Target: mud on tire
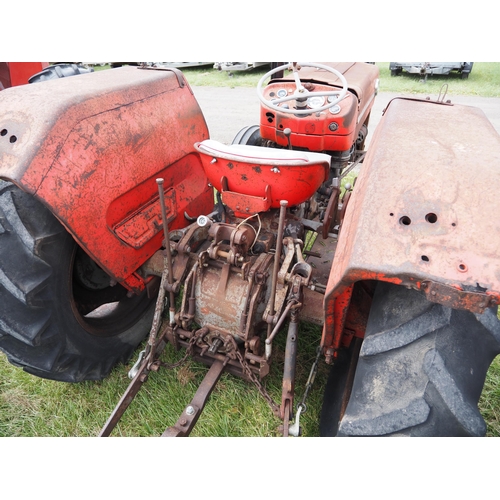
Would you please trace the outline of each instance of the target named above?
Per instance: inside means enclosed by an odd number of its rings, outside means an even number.
[[[500,353],[500,323],[496,315],[496,307],[481,314],[447,308],[427,301],[422,293],[387,283],[378,283],[374,298],[365,337],[359,356],[352,390],[345,413],[340,419],[337,436],[375,436],[390,435],[413,436],[483,436],[486,432],[486,425],[477,407],[489,366],[496,355]],[[331,404],[331,398],[325,397],[325,404]],[[331,422],[330,427],[335,428],[335,422]]]
[[[126,361],[149,330],[155,304],[145,294],[128,298],[125,289],[119,285],[111,287],[108,277],[79,248],[71,236],[45,206],[31,196],[10,183],[0,180],[0,349],[5,352],[10,362],[37,376],[60,381],[73,382],[103,379],[117,363]],[[84,270],[91,270],[91,279],[84,279]]]

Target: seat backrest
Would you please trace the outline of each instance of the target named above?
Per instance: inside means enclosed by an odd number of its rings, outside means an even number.
[[[330,166],[330,156],[325,154],[247,145],[226,145],[214,140],[206,140],[193,145],[200,154],[203,167],[210,182],[223,196],[223,201],[237,214],[248,214],[267,210],[269,208],[278,208],[282,200],[288,201],[288,206],[296,206],[310,198],[319,187],[328,179]]]

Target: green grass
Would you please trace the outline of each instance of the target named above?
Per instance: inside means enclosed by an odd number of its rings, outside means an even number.
[[[406,72],[394,77],[390,77],[389,62],[376,62],[380,72],[380,91],[401,93],[438,95],[443,85],[448,84],[448,95],[472,95],[486,97],[500,97],[500,62],[475,62],[468,79],[462,80],[458,73],[453,72],[449,75],[438,75],[428,76],[427,81],[423,84],[419,75],[412,75]],[[262,76],[270,70],[270,66],[264,66],[244,72],[234,72],[231,77],[227,72],[215,70],[210,66],[198,68],[186,68],[182,70],[190,84],[194,86],[239,87],[255,87]],[[96,66],[97,71],[109,68],[109,66],[100,67]]]
[[[97,436],[128,385],[127,373],[131,366],[118,366],[105,381],[68,384],[36,378],[9,364],[2,353],[0,357],[0,436],[64,436]],[[185,407],[191,400],[209,368],[190,359],[186,364],[176,369],[163,368],[157,373],[152,373],[114,431],[112,436],[159,436],[169,425],[174,425]],[[252,384],[226,373],[221,377],[191,436],[230,436],[234,437],[257,436],[266,437],[279,435],[280,420],[275,417],[267,403]],[[311,366],[314,361],[320,333],[317,327],[302,323],[299,336],[299,361],[297,365],[296,396],[297,402],[302,396]],[[304,436],[317,436],[319,432],[318,423],[322,394],[328,368],[321,360],[317,380],[312,393],[308,399],[308,409],[301,419]],[[277,355],[271,369],[271,373],[263,382],[274,401],[279,404],[281,397],[281,376],[283,365],[283,352],[286,333],[286,329],[277,336],[275,351]],[[161,358],[169,364],[182,358],[183,352],[176,352],[169,344]]]
[[[461,75],[455,72],[453,72],[448,75],[436,75],[428,76],[425,83],[419,75],[410,74],[404,71],[399,76],[390,77],[389,63],[377,63],[380,71],[380,91],[401,93],[438,95],[443,85],[448,85],[447,95],[469,95],[485,97],[500,97],[500,63],[479,62],[474,64],[473,68],[468,79],[462,80]]]
[[[0,353],[0,436],[96,436],[128,385],[127,373],[135,357],[128,366],[118,366],[105,381],[67,384],[45,380],[32,376],[9,364],[4,355]],[[203,365],[190,361],[180,368],[153,373],[123,417],[113,436],[158,436],[169,426],[174,424],[184,408],[190,401],[208,368]],[[193,432],[192,436],[277,436],[280,423],[253,385],[231,375],[223,374]],[[406,75],[391,78],[387,63],[377,63],[380,69],[381,91],[407,93],[438,93],[442,83],[449,83],[449,93],[500,97],[500,63],[476,63],[468,80],[463,81],[458,77],[429,77],[426,83],[420,83],[419,78]],[[488,436],[500,436],[500,356],[492,362],[479,405],[488,426]],[[244,86],[253,87],[268,68],[262,68],[232,75],[208,68],[183,70],[191,85],[228,86]],[[301,399],[321,334],[320,329],[303,323],[300,329],[296,389],[296,403]],[[318,423],[324,386],[329,368],[322,358],[315,384],[307,402],[308,411],[301,418],[304,436],[317,436],[319,432]],[[276,356],[270,375],[263,382],[274,400],[279,403],[281,396],[281,375],[286,328],[277,337],[275,350]],[[181,358],[182,354],[167,346],[163,360],[171,363]]]
[[[85,382],[78,384],[67,384],[36,378],[9,364],[2,353],[0,359],[0,437],[60,437],[97,436],[128,385],[127,373],[132,364],[118,366],[107,379],[99,382]],[[185,407],[194,395],[208,368],[190,360],[180,368],[170,370],[163,368],[157,373],[152,373],[114,431],[112,436],[159,436],[169,426],[174,425]],[[223,374],[191,435],[195,437],[211,436],[216,437],[274,437],[279,435],[280,420],[275,417],[267,403],[252,384],[229,374]],[[487,436],[500,436],[500,356],[493,361],[488,373],[479,406],[487,424]],[[300,328],[295,403],[301,400],[319,340],[319,328],[303,323]],[[304,437],[319,436],[319,418],[324,388],[329,368],[321,358],[315,383],[307,401],[307,412],[300,417]],[[282,331],[278,336],[275,349],[276,356],[270,374],[263,382],[274,401],[280,402],[284,343],[287,331]],[[169,363],[179,360],[183,355],[168,346],[162,359]]]
[[[216,70],[210,65],[194,68],[180,68],[184,74],[190,85],[195,86],[234,87],[255,87],[262,76],[270,70],[270,66],[264,66],[246,71],[236,71],[230,74],[229,72]],[[93,70],[98,71],[109,69],[109,66],[95,66]]]
[[[497,357],[492,363],[488,372],[483,391],[479,404],[479,408],[487,424],[487,436],[500,436],[500,357]]]

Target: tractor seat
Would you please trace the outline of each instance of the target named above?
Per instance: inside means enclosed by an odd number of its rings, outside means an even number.
[[[254,164],[275,165],[302,165],[324,163],[330,164],[330,156],[322,153],[298,151],[257,146],[233,144],[234,145],[227,145],[211,139],[209,139],[195,144],[195,148],[201,153],[212,156],[237,162],[245,162]]]
[[[329,176],[330,156],[325,154],[245,145],[225,145],[214,140],[206,140],[194,144],[195,149],[199,152],[204,171],[209,181],[222,195],[222,200],[237,214],[249,214],[264,211],[270,208],[279,208],[281,200],[286,200],[289,206],[295,206],[309,199]]]

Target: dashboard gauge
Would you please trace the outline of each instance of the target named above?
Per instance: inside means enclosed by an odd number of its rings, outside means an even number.
[[[319,108],[324,105],[326,99],[322,96],[312,96],[307,99],[307,104],[310,108],[314,109]]]
[[[287,96],[288,94],[287,90],[285,89],[279,89],[277,92],[277,94],[278,98],[282,98]]]
[[[339,105],[335,105],[329,108],[329,109],[332,114],[338,114],[341,110],[340,106]]]
[[[335,101],[338,100],[339,95],[333,95],[328,97],[328,102],[330,102],[330,103]]]

